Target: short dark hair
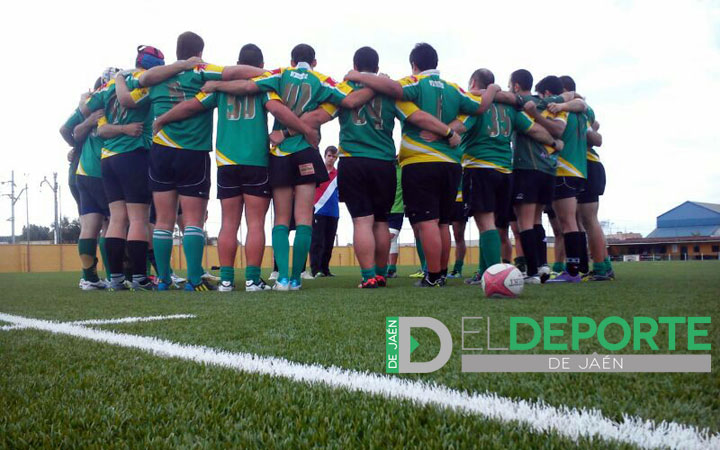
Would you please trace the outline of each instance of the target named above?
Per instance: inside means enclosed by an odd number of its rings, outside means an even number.
[[[251,66],[259,67],[263,66],[264,62],[263,54],[260,48],[256,44],[249,43],[242,47],[239,53],[238,60],[238,64],[250,65]]]
[[[553,75],[549,75],[544,78],[538,82],[535,88],[537,92],[542,93],[549,91],[553,95],[559,95],[563,93],[563,86],[561,81],[559,77]]]
[[[573,79],[568,75],[564,75],[559,77],[560,80],[564,89],[572,92],[576,91],[576,85]]]
[[[528,70],[524,69],[519,69],[511,73],[510,81],[512,85],[513,84],[517,83],[523,91],[527,91],[532,89],[533,81],[533,76]]]
[[[94,89],[92,90],[97,90],[102,84],[102,77],[98,77],[96,81],[95,80]]]
[[[495,82],[494,75],[489,69],[482,68],[477,70],[471,75],[471,79],[479,88],[483,89]]]
[[[337,147],[330,145],[332,146],[328,146],[325,150],[324,155],[326,155],[329,153],[335,155],[339,152],[338,151]]]
[[[436,69],[438,64],[438,55],[435,49],[430,44],[424,43],[417,43],[410,53],[409,60],[411,64],[415,64],[417,68],[421,71]]]
[[[353,62],[357,70],[363,72],[370,72],[377,73],[379,68],[379,55],[373,48],[366,46],[356,50],[353,58]]]
[[[176,50],[176,56],[178,60],[183,60],[200,55],[204,48],[204,41],[200,36],[192,32],[188,31],[178,35]]]
[[[310,45],[306,44],[298,44],[292,49],[291,54],[291,60],[296,63],[304,62],[310,64],[315,60],[315,51]]]

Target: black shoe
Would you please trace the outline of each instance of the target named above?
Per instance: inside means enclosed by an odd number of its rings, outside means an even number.
[[[420,281],[415,284],[416,287],[425,288],[430,288],[441,287],[444,286],[440,283],[442,279],[438,279],[438,280],[434,282],[430,282],[427,276],[423,278]]]
[[[328,271],[327,272],[323,272],[325,277],[334,277],[336,276],[332,273]]]
[[[208,283],[206,280],[202,280],[200,284],[194,285],[189,281],[185,284],[184,291],[196,291],[200,292],[207,291],[213,291],[217,290],[217,287]]]

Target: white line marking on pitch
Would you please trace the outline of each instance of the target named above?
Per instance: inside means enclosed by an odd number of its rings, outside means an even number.
[[[130,317],[111,319],[96,319],[68,322],[56,322],[59,323],[82,326],[93,325],[121,324],[141,322],[157,321],[177,319],[183,319],[196,318],[196,315],[190,314],[178,314],[174,315],[159,316],[137,317]],[[0,326],[0,331],[19,330],[27,328],[22,325],[7,325],[5,326]]]
[[[29,328],[78,337],[128,348],[140,349],[161,357],[182,359],[235,369],[243,372],[273,376],[311,384],[317,383],[336,389],[340,388],[394,399],[411,401],[417,405],[430,405],[478,415],[502,422],[517,421],[540,433],[551,431],[575,441],[582,437],[597,437],[636,445],[645,448],[720,449],[720,434],[711,434],[707,429],[701,430],[693,426],[667,422],[657,424],[653,421],[625,415],[621,424],[603,416],[598,409],[577,409],[564,406],[557,408],[545,404],[507,398],[491,393],[469,393],[434,384],[374,373],[353,371],[332,366],[328,367],[295,363],[282,358],[268,357],[245,353],[232,353],[205,347],[180,344],[156,338],[117,333],[70,324],[45,321],[0,313],[0,320]]]

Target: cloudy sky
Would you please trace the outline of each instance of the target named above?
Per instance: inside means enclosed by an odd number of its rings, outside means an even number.
[[[657,215],[688,199],[720,203],[720,126],[717,121],[718,95],[720,91],[720,3],[715,1],[577,2],[361,2],[354,6],[345,2],[284,2],[175,1],[109,2],[17,2],[5,7],[5,18],[0,29],[8,69],[1,71],[5,106],[0,112],[4,143],[0,181],[8,180],[13,169],[18,185],[30,185],[30,223],[50,224],[53,215],[51,190],[39,187],[42,179],[56,171],[64,184],[67,175],[66,146],[57,131],[76,105],[80,94],[89,88],[105,66],[132,67],[137,44],[156,45],[173,62],[176,35],[189,29],[203,36],[206,44],[204,60],[218,64],[234,64],[240,46],[251,41],[262,48],[268,68],[289,64],[290,48],[301,41],[313,45],[318,56],[317,70],[339,79],[351,68],[354,50],[368,44],[379,51],[381,70],[396,78],[409,74],[408,54],[415,42],[428,41],[439,51],[441,76],[464,86],[473,69],[489,67],[504,88],[510,73],[517,68],[528,68],[538,80],[547,74],[572,74],[580,91],[596,111],[605,143],[599,152],[608,173],[608,187],[601,203],[600,218],[613,223],[613,230],[651,232]],[[0,202],[0,235],[10,234],[10,200],[3,196]],[[209,234],[215,235],[220,225],[219,201],[212,200],[208,225]],[[63,183],[61,208],[64,215],[76,216],[75,204]],[[339,236],[341,244],[351,239],[349,215],[343,208]],[[337,144],[337,124],[324,127],[322,146]],[[25,217],[24,198],[18,203],[16,233],[20,233]],[[412,239],[407,223],[403,241]],[[0,193],[9,193],[8,184],[3,184]]]

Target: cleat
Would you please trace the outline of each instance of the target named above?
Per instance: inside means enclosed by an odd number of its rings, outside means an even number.
[[[83,289],[84,286],[86,282],[87,281],[83,278],[82,277],[79,281],[78,286],[80,289]]]
[[[172,285],[172,283],[166,283],[163,281],[159,281],[157,288],[158,291],[168,291]]]
[[[548,280],[550,279],[551,271],[551,267],[550,269],[549,265],[545,264],[540,267],[538,271],[538,274],[542,283],[544,283]]]
[[[482,277],[479,272],[475,272],[475,273],[472,278],[469,278],[464,280],[465,284],[472,285],[480,285],[482,282]]]
[[[593,282],[604,281],[612,281],[612,278],[606,274],[605,275],[599,274],[595,274],[592,276],[585,280],[585,278],[583,281]]]
[[[210,284],[205,280],[202,280],[198,285],[194,285],[188,280],[184,287],[184,291],[191,291],[204,292],[217,290],[217,287]]]
[[[107,286],[104,281],[100,280],[96,281],[97,282],[92,282],[85,280],[83,280],[83,284],[81,285],[81,289],[85,291],[96,290],[103,290],[107,288]]]
[[[109,291],[120,291],[129,290],[125,282],[113,283],[112,281],[110,285],[107,289]]]
[[[397,272],[395,271],[388,271],[386,278],[390,279],[393,278],[397,278]]]
[[[377,287],[386,287],[387,285],[387,283],[386,278],[380,275],[376,275],[375,279],[376,281]]]
[[[143,282],[133,281],[132,284],[131,290],[134,291],[151,291],[156,289],[156,286],[150,279],[146,278]]]
[[[302,285],[301,286],[301,281],[293,279],[291,280],[290,281],[290,285],[289,289],[293,291],[296,291],[301,289]]]
[[[283,279],[278,279],[274,285],[273,284],[272,290],[279,291],[289,291],[290,289],[290,283],[288,279],[286,278],[281,278]]]
[[[276,271],[272,271],[269,277],[269,280],[277,280],[279,275],[280,274]]]
[[[265,281],[260,278],[258,282],[254,282],[251,280],[246,281],[245,286],[245,292],[255,292],[266,291],[271,290],[271,287],[265,283]]]
[[[301,274],[301,279],[306,280],[311,280],[316,278],[310,273],[306,271],[303,271]]]
[[[547,283],[577,283],[581,282],[582,278],[578,275],[574,276],[570,275],[566,270],[556,277],[547,281]]]
[[[447,277],[445,276],[441,276],[441,277],[438,281],[437,279],[437,284],[441,287],[445,287],[447,284]]]
[[[233,283],[230,281],[222,281],[217,285],[217,290],[220,292],[229,292],[233,291],[234,287]]]
[[[335,274],[332,273],[328,271],[327,273],[324,273],[324,276],[327,277],[335,277]]]
[[[608,274],[606,274],[609,279],[614,281],[616,279],[614,270],[611,269],[611,270],[606,273]]]
[[[220,282],[220,277],[218,277],[206,271],[201,277],[201,280],[206,281]]]
[[[325,277],[327,276],[322,272],[318,272],[312,277],[315,279]]]
[[[177,285],[178,284],[186,283],[187,281],[188,280],[177,275],[173,272],[170,273],[172,283]]]
[[[425,288],[429,288],[442,287],[439,280],[435,282],[430,282],[427,276],[426,276],[414,284],[416,287]]]
[[[358,285],[358,288],[365,289],[371,289],[378,288],[378,284],[376,278],[370,278],[366,281],[362,282]]]
[[[541,276],[537,275],[532,275],[534,276],[528,276],[524,277],[524,283],[526,284],[530,284],[537,285],[542,284],[542,281]]]
[[[425,272],[421,269],[417,269],[419,270],[414,273],[409,275],[410,278],[424,278],[425,276]]]
[[[451,279],[462,278],[462,273],[458,271],[454,270],[449,274],[448,273],[447,278]]]

